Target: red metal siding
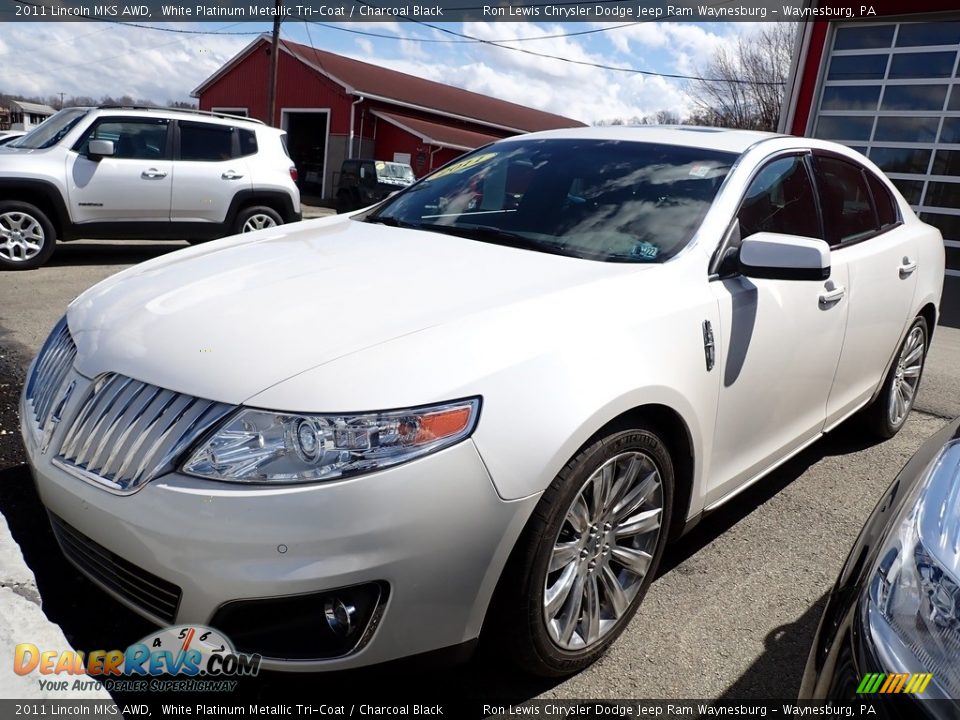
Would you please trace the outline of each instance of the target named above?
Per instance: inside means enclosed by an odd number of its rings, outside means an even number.
[[[330,134],[349,134],[349,123],[351,98],[347,96],[341,87],[286,53],[281,51],[279,65],[275,125],[279,125],[281,110],[285,108],[330,108]],[[199,100],[200,108],[207,110],[213,107],[247,107],[251,117],[266,121],[268,113],[267,102],[269,67],[269,44],[262,42],[250,54],[203,92]]]
[[[377,119],[376,138],[374,149],[374,159],[393,161],[394,153],[408,153],[411,158],[411,163],[416,177],[420,177],[463,154],[463,151],[426,145],[416,136],[381,119]]]
[[[825,21],[818,21],[813,24],[806,60],[802,71],[800,87],[797,97],[797,104],[792,127],[788,130],[792,135],[802,136],[806,134],[807,124],[812,111],[812,106],[815,100],[814,96],[820,68],[822,62],[825,57],[825,44],[829,23]]]

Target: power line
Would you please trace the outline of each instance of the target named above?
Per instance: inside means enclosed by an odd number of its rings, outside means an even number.
[[[565,33],[561,33],[533,36],[492,40],[468,39],[452,39],[418,38],[363,31],[345,27],[336,24],[317,21],[311,21],[308,23],[331,29],[359,35],[402,41],[406,40],[416,42],[446,44],[474,44],[486,42],[519,42],[572,37],[607,32],[641,24],[643,21],[632,22],[608,27]]]
[[[759,81],[725,78],[711,78],[675,73],[667,73],[619,66],[615,66],[583,60],[568,58],[502,44],[502,41],[486,40],[421,21],[406,15],[398,15],[406,20],[436,31],[490,46],[534,56],[583,66],[612,71],[674,79],[709,82],[767,86],[782,86],[784,82],[772,81]],[[379,7],[364,0],[356,0],[360,3],[374,9]]]

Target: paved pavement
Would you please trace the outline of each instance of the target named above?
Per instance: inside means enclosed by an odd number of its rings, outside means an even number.
[[[607,657],[589,670],[561,682],[539,681],[518,675],[501,658],[486,657],[465,667],[424,673],[404,666],[323,676],[262,675],[248,692],[259,698],[284,697],[287,701],[326,690],[366,692],[402,680],[406,691],[428,700],[441,689],[463,697],[523,699],[538,696],[559,698],[688,697],[745,699],[795,696],[807,653],[826,595],[861,525],[898,469],[923,441],[960,411],[960,330],[941,327],[936,332],[916,410],[899,436],[883,444],[864,442],[854,425],[841,427],[729,504],[668,550],[663,567],[638,616]],[[145,635],[151,626],[101,594],[69,566],[57,550],[24,464],[16,425],[15,402],[27,358],[34,353],[68,301],[86,287],[128,265],[169,251],[170,243],[76,243],[61,247],[50,266],[27,273],[5,273],[0,284],[0,499],[0,697],[36,697],[40,689],[9,671],[13,642],[26,641],[64,650],[68,643],[82,650],[123,647]]]

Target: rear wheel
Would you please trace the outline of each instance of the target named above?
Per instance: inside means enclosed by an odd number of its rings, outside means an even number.
[[[927,322],[922,316],[918,316],[910,327],[886,378],[880,394],[864,413],[870,432],[882,438],[891,438],[902,428],[914,404],[922,375],[929,336]]]
[[[0,269],[21,270],[37,268],[47,262],[54,252],[56,241],[56,235],[53,225],[43,211],[31,204],[18,201],[0,201]]]
[[[523,668],[538,675],[561,676],[582,670],[601,656],[629,624],[654,576],[668,536],[674,484],[673,466],[665,445],[655,432],[640,428],[618,432],[595,442],[570,461],[545,492],[523,534],[499,589],[494,630],[513,649],[512,657]]]
[[[283,224],[283,220],[279,214],[271,208],[266,206],[253,206],[242,209],[237,216],[235,223],[235,234],[251,232],[277,226]]]

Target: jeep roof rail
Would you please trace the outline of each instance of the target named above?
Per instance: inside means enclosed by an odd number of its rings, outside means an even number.
[[[196,109],[168,107],[145,105],[99,105],[96,109],[121,110],[152,110],[168,112],[179,112],[189,114],[205,115],[225,119],[231,119],[242,120],[258,124],[265,125],[263,121],[253,118],[221,112],[207,111]]]

